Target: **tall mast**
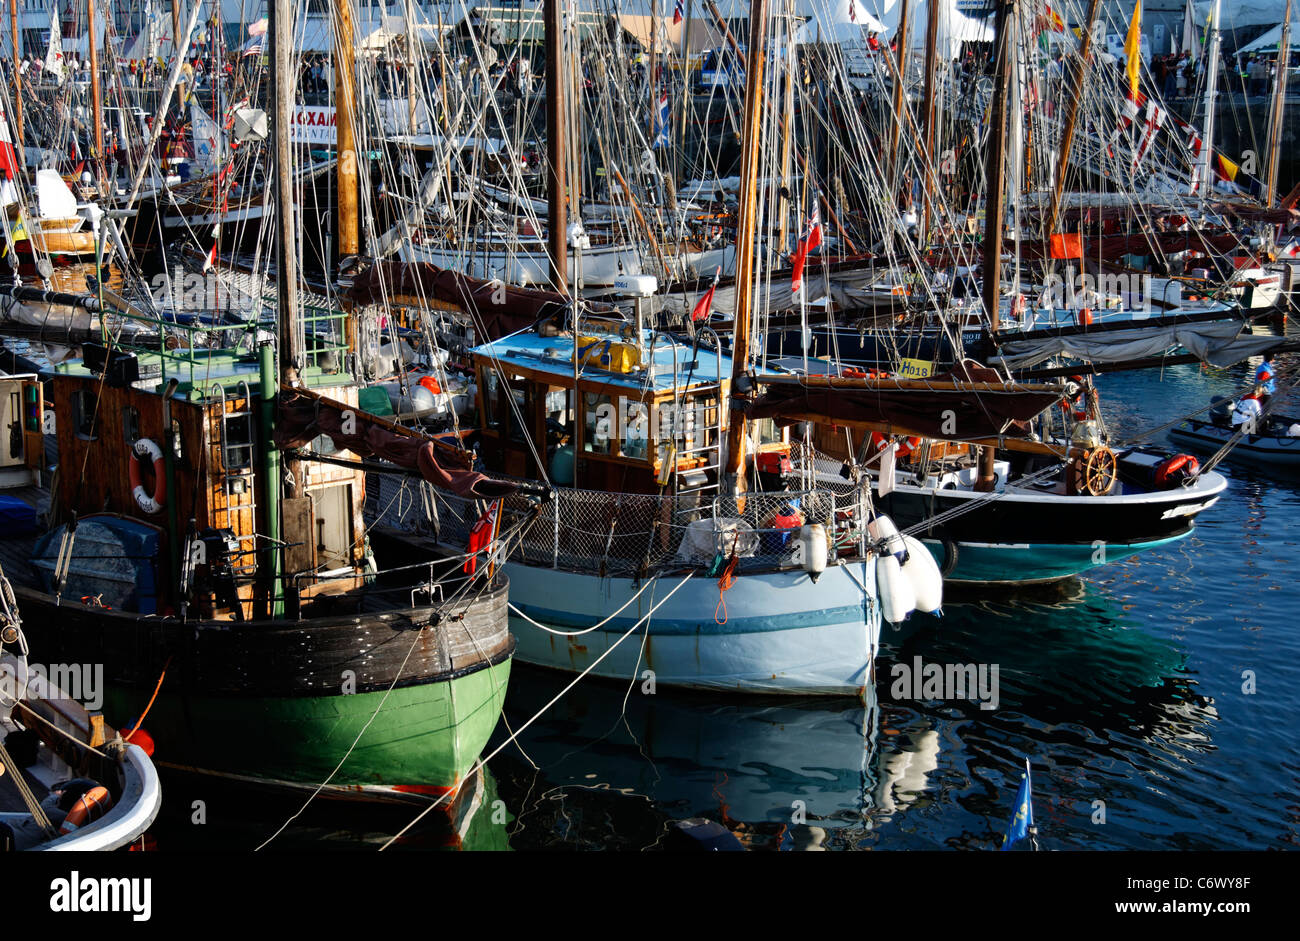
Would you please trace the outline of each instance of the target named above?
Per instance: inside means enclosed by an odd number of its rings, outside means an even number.
[[[930,174],[935,172],[935,97],[938,64],[937,59],[937,39],[939,16],[939,0],[927,0],[926,46],[923,115],[923,158]],[[922,188],[923,200],[920,231],[924,245],[930,225],[931,203],[931,186],[929,180],[924,180]]]
[[[1212,192],[1212,179],[1211,162],[1214,149],[1215,104],[1221,39],[1220,28],[1220,0],[1214,0],[1211,15],[1211,31],[1210,46],[1206,62],[1207,75],[1204,132],[1199,180],[1198,184],[1203,200]]]
[[[567,179],[563,93],[563,25],[561,0],[545,0],[544,9],[546,52],[546,88],[548,171],[548,241],[551,269],[551,282],[554,289],[567,295],[566,189]]]
[[[181,23],[180,12],[180,0],[171,0],[172,32],[172,56],[173,60],[177,57],[180,44]],[[152,11],[148,11],[150,35],[151,42],[155,37],[152,31],[153,23]],[[154,54],[158,51],[153,49],[151,43],[150,53]],[[268,18],[268,30],[270,22]],[[269,16],[272,11],[268,10]]]
[[[360,252],[358,213],[358,164],[355,140],[355,70],[354,27],[351,0],[336,0],[331,5],[334,17],[335,36],[334,55],[337,149],[338,209],[339,224],[338,241],[338,258],[343,258]]]
[[[1006,120],[1006,101],[1011,68],[1014,58],[1009,38],[1012,18],[1015,14],[1015,0],[1002,0],[997,9],[994,53],[996,57],[994,94],[991,113],[990,140],[986,169],[987,192],[983,241],[983,273],[982,298],[993,331],[999,328],[1000,276],[1005,188],[1004,171],[1004,155]]]
[[[1090,52],[1093,32],[1100,0],[1090,0],[1084,29],[1081,34],[1077,62],[1072,63],[1068,106],[1056,163],[1054,186],[1047,219],[1046,234],[1054,233],[1058,222],[1068,160],[1072,145],[1082,94],[1084,77]]]
[[[18,18],[17,10],[18,0],[10,0],[9,8],[10,12],[11,41],[13,57],[15,136],[16,151],[20,168],[25,166],[25,157],[23,127],[22,80],[20,65]]]
[[[94,147],[96,171],[96,181],[100,186],[100,191],[103,192],[103,169],[105,162],[103,147],[103,114],[96,32],[96,14],[95,10],[96,0],[87,0],[88,20],[88,40],[94,132]]]
[[[750,8],[749,43],[746,55],[746,85],[736,243],[736,305],[732,357],[732,387],[743,381],[748,364],[752,325],[752,286],[754,278],[754,237],[756,225],[758,178],[762,108],[763,74],[766,57],[765,46],[767,10],[766,0],[752,0]],[[725,474],[737,494],[743,493],[746,432],[746,422],[741,414],[733,413],[728,420]]]
[[[296,219],[291,171],[291,120],[296,71],[292,66],[293,0],[271,0],[267,22],[272,44],[271,79],[274,98],[274,113],[272,128],[278,234],[277,245],[278,342],[280,381],[288,386],[296,383],[300,364],[297,340],[298,310],[298,287]]]
[[[892,198],[897,196],[899,158],[898,153],[899,133],[903,118],[903,109],[905,105],[905,92],[907,60],[907,47],[909,43],[909,23],[912,0],[903,0],[899,24],[895,37],[898,44],[894,91],[893,96],[893,120],[891,127],[889,151],[890,157],[890,193]],[[929,5],[934,6],[934,0]]]
[[[1287,70],[1289,62],[1289,42],[1290,36],[1291,0],[1287,0],[1276,64],[1276,80],[1269,125],[1268,164],[1265,183],[1264,206],[1271,207],[1276,199],[1276,189],[1280,151],[1280,140],[1287,83]]]

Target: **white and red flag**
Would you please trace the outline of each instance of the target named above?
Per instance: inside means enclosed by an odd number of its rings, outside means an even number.
[[[675,25],[681,23],[684,17],[684,0],[676,0],[673,15],[672,23]]]
[[[812,213],[800,237],[793,259],[792,291],[798,293],[802,287],[803,273],[808,254],[819,246],[822,241],[822,228],[820,218],[820,197],[816,197],[813,202]]]

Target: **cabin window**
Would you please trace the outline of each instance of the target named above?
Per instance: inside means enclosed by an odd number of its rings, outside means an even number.
[[[91,390],[77,390],[72,395],[72,416],[77,435],[84,440],[96,440],[95,427],[98,402],[98,396]]]
[[[253,454],[253,417],[251,413],[227,415],[222,423],[223,466],[226,471],[244,470],[251,467]]]
[[[595,393],[584,393],[584,426],[583,447],[584,451],[597,454],[611,454],[617,452],[617,423],[613,402],[611,396]]]
[[[502,426],[504,419],[505,406],[501,399],[501,383],[500,378],[494,369],[487,368],[483,370],[484,378],[482,386],[484,403],[484,412],[483,421],[486,428],[499,430]]]
[[[123,406],[122,411],[122,424],[124,441],[129,444],[133,444],[140,438],[139,415],[139,410],[131,406]]]
[[[776,426],[774,419],[760,419],[755,423],[758,435],[758,441],[760,445],[775,444],[783,443],[783,439],[782,430]]]

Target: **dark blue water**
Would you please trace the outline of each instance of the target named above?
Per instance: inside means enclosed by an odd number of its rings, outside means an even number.
[[[1181,543],[1115,564],[1045,593],[971,596],[948,604],[942,619],[918,615],[899,632],[886,629],[874,704],[690,696],[594,683],[580,685],[491,763],[500,796],[510,808],[509,841],[516,848],[645,848],[660,844],[670,820],[698,815],[722,821],[751,846],[770,848],[992,849],[1001,844],[1025,759],[1031,762],[1040,846],[1055,849],[1265,849],[1297,846],[1300,819],[1300,636],[1296,554],[1300,530],[1300,477],[1223,463],[1230,489]],[[1214,370],[1186,366],[1099,379],[1110,430],[1122,440],[1191,411],[1216,394],[1232,394],[1248,383],[1253,368]],[[921,662],[998,664],[1000,700],[994,711],[972,702],[899,700],[891,689],[892,665]],[[568,682],[569,677],[519,666],[515,673],[505,716],[516,728]]]
[[[643,849],[661,846],[673,820],[699,815],[722,822],[752,848],[996,849],[1002,841],[1025,760],[1031,761],[1039,842],[1044,849],[1258,849],[1296,847],[1300,822],[1300,637],[1296,555],[1300,529],[1300,478],[1225,463],[1230,488],[1187,539],[1043,592],[950,598],[943,619],[918,615],[900,631],[886,628],[874,702],[688,695],[586,680],[491,761],[483,799],[469,825],[426,818],[403,843],[406,848]],[[224,792],[210,783],[171,778],[160,833],[164,848],[251,849],[299,808],[297,799]],[[1104,377],[1099,382],[1111,430],[1121,440],[1198,408],[1213,395],[1239,392],[1253,372],[1246,366],[1224,371],[1188,367]],[[318,800],[277,839],[277,848],[376,848],[414,816],[409,809],[360,812]],[[1000,699],[994,711],[967,701],[899,699],[892,688],[893,665],[921,662],[998,664]],[[494,747],[540,709],[572,677],[517,664]],[[210,824],[199,828],[189,821],[192,797],[206,801]],[[1246,671],[1253,671],[1255,692],[1243,691]],[[1300,401],[1282,402],[1283,410],[1300,414]]]

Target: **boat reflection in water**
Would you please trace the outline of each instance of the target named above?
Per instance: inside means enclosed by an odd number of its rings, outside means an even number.
[[[1051,848],[1152,845],[1131,831],[1092,825],[1093,801],[1102,796],[1131,815],[1156,808],[1140,828],[1163,834],[1209,799],[1195,787],[1189,757],[1213,749],[1214,704],[1196,692],[1182,648],[1137,623],[1103,591],[1076,581],[1063,593],[949,605],[942,620],[918,616],[898,631],[885,631],[874,688],[865,703],[695,696],[662,689],[648,696],[643,678],[630,685],[584,681],[520,736],[523,756],[511,746],[492,761],[514,821],[510,844],[515,848],[657,848],[674,821],[699,816],[722,822],[750,848],[998,848],[1026,756],[1034,763],[1036,809],[1043,842]],[[921,663],[998,666],[997,709],[982,709],[976,699],[915,699],[897,685],[898,664],[911,668]],[[531,717],[569,681],[560,673],[522,667],[514,673],[505,716],[514,729]],[[1185,793],[1186,808],[1150,794],[1148,774]]]

